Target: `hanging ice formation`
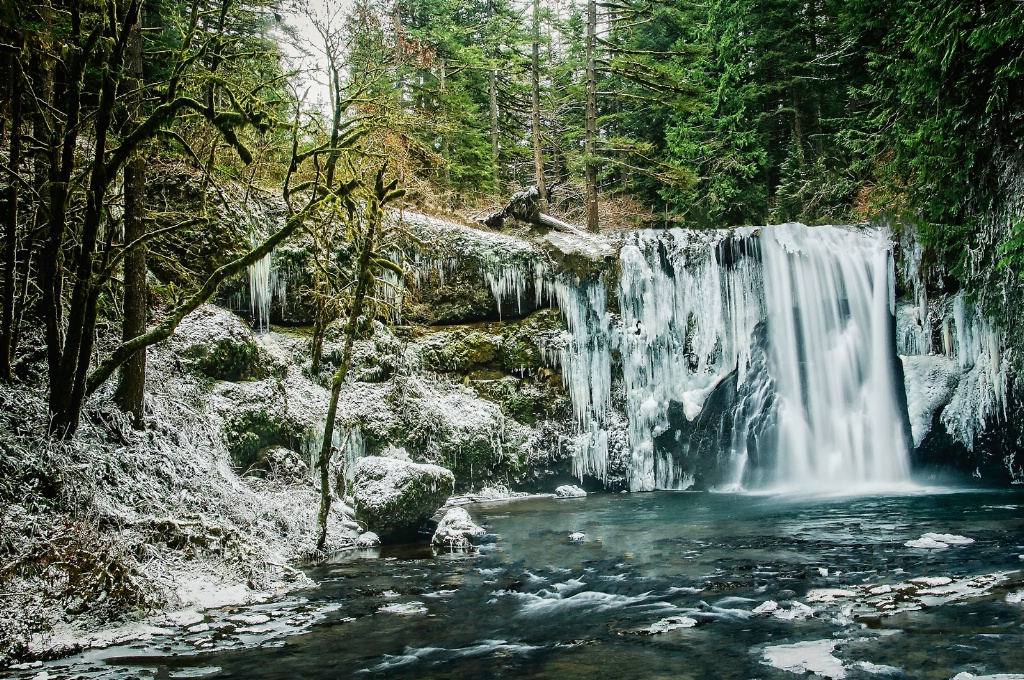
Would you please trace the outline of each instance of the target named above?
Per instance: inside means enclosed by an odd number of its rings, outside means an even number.
[[[930,301],[920,268],[922,248],[913,230],[905,229],[901,241],[904,257],[903,279],[913,285],[914,303],[901,305],[897,311],[897,349],[902,361],[906,378],[906,390],[915,446],[921,444],[934,425],[940,423],[947,433],[973,452],[976,439],[990,424],[1007,418],[1012,366],[1004,332],[972,304],[961,291],[953,295],[939,295]],[[1024,183],[1019,172],[1011,172],[1004,180],[1008,199],[1000,208],[982,220],[980,232],[998,240],[1008,224],[1015,224],[1024,213]],[[978,256],[972,251],[967,259],[977,268],[989,265],[976,262]]]
[[[273,254],[272,252],[249,266],[247,271],[249,287],[249,303],[256,332],[265,332],[269,330],[272,301],[276,298],[281,307],[285,306],[287,298],[288,278],[287,270],[278,269],[273,266]]]
[[[908,479],[908,456],[894,370],[893,331],[893,262],[890,241],[879,231],[791,224],[757,229],[705,232],[679,230],[638,232],[628,237],[620,252],[619,315],[608,312],[605,285],[601,280],[574,284],[536,272],[537,297],[547,296],[563,311],[570,332],[557,356],[580,427],[575,462],[576,473],[603,477],[607,472],[614,350],[620,353],[628,445],[628,479],[630,489],[687,488],[696,481],[717,488],[759,485],[831,492],[898,484]]]

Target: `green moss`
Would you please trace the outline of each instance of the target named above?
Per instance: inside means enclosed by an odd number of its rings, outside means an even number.
[[[500,380],[483,380],[472,383],[480,396],[495,403],[499,406],[506,417],[510,417],[521,423],[533,426],[539,417],[545,410],[541,391],[535,387],[520,380],[509,378]]]
[[[196,362],[197,369],[204,375],[213,379],[235,381],[251,379],[259,379],[264,377],[261,362],[262,358],[260,348],[254,343],[248,342],[240,343],[227,339],[222,339],[211,348],[208,353]]]
[[[224,435],[233,464],[242,469],[247,469],[256,461],[259,452],[266,447],[275,445],[295,448],[300,438],[298,432],[288,423],[262,410],[234,414],[227,419]]]

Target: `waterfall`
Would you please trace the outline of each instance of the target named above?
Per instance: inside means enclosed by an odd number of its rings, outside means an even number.
[[[783,225],[763,232],[762,247],[771,365],[779,399],[777,483],[800,489],[839,490],[905,482],[910,473],[891,357],[894,353],[892,331],[894,307],[893,262],[887,239],[878,231],[855,232],[837,227],[808,228],[801,225]]]
[[[617,291],[619,314],[609,311],[602,281],[545,283],[566,318],[569,335],[558,357],[579,424],[576,472],[603,477],[608,465],[607,415],[611,406],[615,351],[620,356],[628,443],[628,480],[631,490],[686,488],[698,481],[707,488],[773,487],[832,493],[902,484],[909,478],[908,454],[895,370],[893,254],[891,241],[879,230],[792,224],[757,229],[640,231],[628,236],[620,252],[621,275]]]

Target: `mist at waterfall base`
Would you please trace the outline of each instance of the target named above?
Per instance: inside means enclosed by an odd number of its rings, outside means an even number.
[[[205,624],[121,647],[89,652],[67,669],[88,677],[340,678],[345,677],[432,678],[791,678],[810,670],[829,678],[932,678],[1024,672],[1021,618],[1024,495],[1018,490],[827,498],[664,492],[596,495],[574,500],[540,499],[469,506],[470,513],[490,533],[477,554],[410,546],[351,552],[307,571],[320,586],[265,605],[208,613]],[[906,546],[928,532],[957,535],[974,541],[931,550]],[[46,666],[51,678],[66,677],[60,666]]]

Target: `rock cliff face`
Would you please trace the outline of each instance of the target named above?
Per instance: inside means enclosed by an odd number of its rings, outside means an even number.
[[[402,255],[414,281],[400,291],[403,314],[395,326],[369,325],[358,343],[352,380],[342,395],[339,440],[347,461],[337,474],[350,479],[354,460],[394,445],[406,447],[414,459],[452,469],[460,492],[498,485],[544,491],[577,479],[587,488],[747,488],[777,484],[795,469],[809,478],[848,477],[815,461],[818,450],[849,449],[849,469],[870,484],[892,476],[877,467],[886,457],[869,451],[905,446],[916,474],[947,470],[1002,484],[1020,479],[1011,361],[998,334],[960,297],[947,296],[924,303],[901,298],[890,315],[894,282],[871,253],[904,256],[876,230],[792,227],[697,233],[648,232],[607,237],[510,225],[500,234],[406,213],[406,230],[415,236]],[[823,273],[822,284],[834,298],[838,330],[878,328],[845,349],[827,347],[832,335],[807,321],[817,288],[809,286],[802,301],[766,278],[765,235],[770,235],[775,270],[818,272],[828,256],[841,283]],[[231,438],[257,452],[266,446],[285,445],[303,453],[319,450],[316,418],[267,425],[254,414],[233,419]],[[292,366],[290,378],[262,377],[287,386],[308,373],[307,343],[300,329],[280,328],[256,336],[262,352]],[[271,260],[278,273],[250,272],[270,282],[288,277],[288,291],[299,291],[302,260],[296,249]],[[302,305],[265,289],[274,323]],[[825,237],[851,240],[834,255],[811,252]],[[826,445],[814,438],[834,430],[833,412],[851,432]],[[340,347],[329,331],[325,351],[325,372],[340,360]],[[877,445],[855,439],[861,416],[879,433]],[[786,324],[794,330],[792,372],[783,369]],[[836,380],[850,382],[843,404],[826,404]],[[795,426],[793,402],[804,399],[804,426]],[[811,354],[833,367],[808,373]],[[860,299],[865,311],[853,307],[853,286],[864,286]],[[877,280],[859,283],[861,260]],[[259,408],[261,414],[289,410]],[[850,360],[836,363],[839,350]]]

